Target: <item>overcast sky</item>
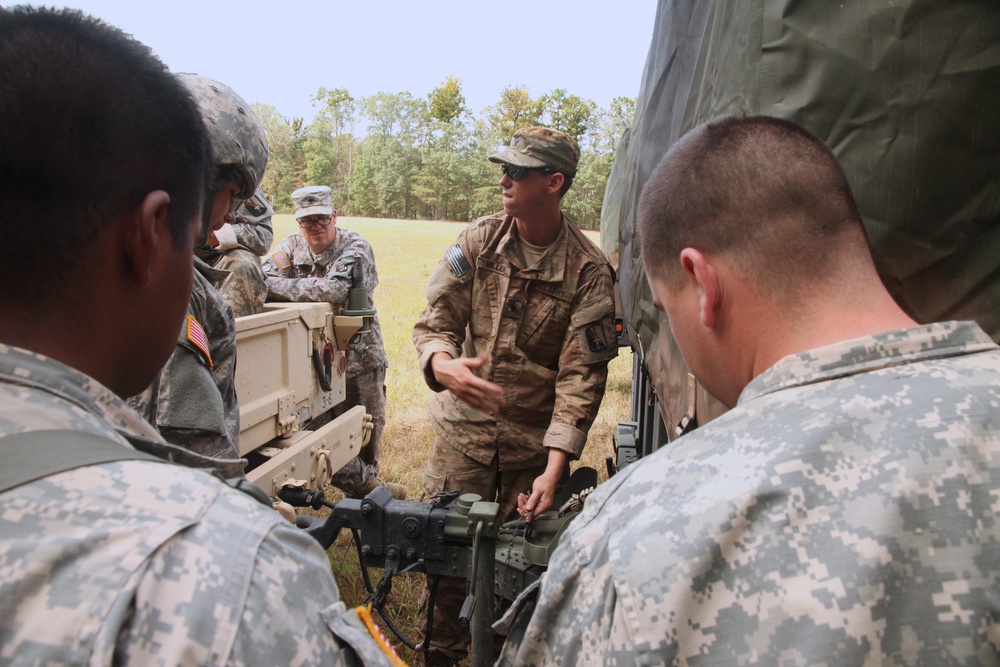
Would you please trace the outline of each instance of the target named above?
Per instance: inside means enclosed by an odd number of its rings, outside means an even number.
[[[303,117],[308,124],[315,112],[310,100],[319,88],[346,88],[356,99],[381,92],[408,92],[423,98],[450,75],[460,79],[469,109],[477,114],[497,101],[507,85],[525,85],[534,98],[559,87],[606,107],[615,96],[636,97],[652,32],[657,0],[540,0],[531,3],[472,0],[284,0],[268,2],[261,0],[78,0],[65,4],[102,18],[147,44],[173,71],[203,74],[228,84],[249,101],[273,105],[286,117]]]

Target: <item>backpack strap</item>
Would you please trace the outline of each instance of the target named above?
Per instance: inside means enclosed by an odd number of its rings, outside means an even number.
[[[128,448],[106,437],[84,432],[69,430],[37,430],[0,436],[0,493],[47,476],[81,467],[114,461],[135,459],[167,463],[161,459],[146,453]]]

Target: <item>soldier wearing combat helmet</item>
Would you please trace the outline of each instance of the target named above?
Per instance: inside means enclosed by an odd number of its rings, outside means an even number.
[[[145,392],[129,399],[129,404],[159,430],[168,441],[206,456],[239,460],[239,409],[235,387],[236,331],[233,311],[217,289],[227,279],[227,273],[213,268],[195,257],[195,282],[185,321],[179,336],[176,351]],[[179,78],[197,103],[210,137],[215,157],[215,171],[212,190],[206,200],[203,216],[206,232],[198,241],[200,246],[211,233],[235,221],[235,207],[255,194],[267,164],[268,148],[262,125],[248,104],[225,84],[195,74],[179,74]],[[242,474],[242,464],[238,464],[236,475]]]
[[[427,288],[427,305],[412,334],[428,385],[436,392],[429,401],[436,436],[422,486],[425,499],[447,489],[475,493],[501,504],[501,521],[510,519],[519,511],[529,520],[551,506],[557,484],[567,470],[569,461],[579,458],[604,393],[608,362],[618,353],[613,324],[612,270],[602,252],[561,212],[561,201],[576,173],[579,151],[576,142],[564,133],[540,126],[517,131],[508,147],[488,159],[500,165],[503,211],[469,224],[435,269]],[[467,650],[468,636],[457,619],[464,596],[464,583],[453,580],[439,584],[428,664],[444,664],[460,658]]]

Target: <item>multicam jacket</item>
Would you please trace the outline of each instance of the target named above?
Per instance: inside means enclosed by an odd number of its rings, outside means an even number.
[[[239,458],[240,415],[235,386],[236,342],[236,326],[232,310],[211,282],[224,280],[226,273],[213,269],[196,257],[194,282],[186,319],[179,335],[177,349],[146,391],[128,400],[129,405],[156,427],[167,441],[203,455],[224,458]]]
[[[566,451],[572,460],[579,458],[604,394],[608,362],[617,355],[611,268],[603,254],[564,215],[561,235],[534,266],[522,267],[514,218],[498,213],[469,224],[433,272],[426,291],[428,303],[412,333],[427,384],[437,392],[430,399],[430,410],[437,434],[456,449],[485,465],[499,452],[501,470],[545,466],[549,447]],[[481,376],[503,388],[506,404],[497,416],[457,400],[436,381],[430,367],[431,356],[442,351],[454,356],[486,357]]]
[[[303,234],[294,232],[280,242],[273,252],[263,262],[264,271],[267,276],[268,301],[311,302],[326,302],[342,308],[346,305],[352,282],[352,271],[355,263],[360,262],[362,267],[362,288],[368,293],[368,307],[375,308],[374,292],[378,284],[378,278],[373,250],[368,242],[358,233],[338,226],[334,243],[317,255],[312,253]],[[373,364],[381,364],[384,368],[388,366],[379,321],[376,314],[370,332],[362,337],[357,347],[348,353],[348,377],[362,372]]]
[[[247,495],[233,490],[206,472],[164,463],[124,460],[65,471],[19,486],[0,495],[0,665],[225,665],[358,664],[345,647],[349,644],[367,665],[389,663],[341,600],[325,554],[314,540]],[[0,436],[43,429],[66,429],[100,435],[130,448],[124,435],[145,439],[167,456],[175,453],[149,424],[100,383],[57,361],[21,349],[0,345]],[[182,451],[225,473],[235,462],[209,459]]]
[[[499,665],[779,665],[998,664],[1000,652],[1000,349],[972,322],[950,322],[904,329],[847,341],[784,358],[745,387],[736,408],[614,476],[587,500],[582,514],[570,524],[552,558],[535,606],[530,592],[522,596],[498,627],[511,631]]]

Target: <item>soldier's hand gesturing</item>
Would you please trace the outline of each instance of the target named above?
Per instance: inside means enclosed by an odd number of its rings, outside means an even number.
[[[443,352],[438,352],[431,358],[431,368],[437,381],[443,385],[458,398],[474,407],[496,414],[505,403],[502,388],[495,384],[481,378],[474,372],[486,362],[484,357],[470,358],[460,357],[456,359]]]

